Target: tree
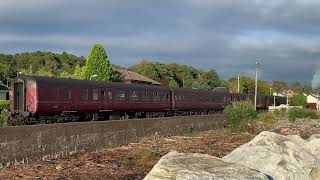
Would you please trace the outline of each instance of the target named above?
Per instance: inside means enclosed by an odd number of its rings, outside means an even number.
[[[103,46],[102,45],[97,43],[97,44],[94,45],[91,50],[86,61],[85,69],[84,74],[86,79],[90,79],[91,76],[96,75],[98,76],[94,79],[96,80],[105,81],[111,81],[113,78],[113,70],[111,66],[107,55]]]
[[[240,79],[240,92],[243,93],[254,93],[255,91],[255,79],[252,78],[247,76],[241,76]],[[267,81],[262,80],[258,80],[258,94],[260,94],[269,95],[271,86]],[[238,84],[238,78],[236,77],[232,77],[234,78],[230,78],[228,82],[230,88],[234,90],[237,90]]]
[[[281,80],[274,80],[272,84],[273,92],[279,93],[283,93],[283,91],[288,89],[288,86],[286,82]]]
[[[207,80],[208,90],[214,90],[215,88],[220,86],[221,82],[219,78],[219,76],[217,72],[213,69],[210,69],[208,72],[203,74],[203,78]]]
[[[290,106],[299,106],[306,107],[307,105],[307,99],[304,95],[296,94],[292,97],[291,97],[289,102]]]
[[[175,88],[179,87],[176,81],[175,80],[171,80],[169,84],[169,86]]]
[[[296,93],[302,93],[303,89],[303,88],[300,82],[299,81],[295,81],[295,82],[291,84],[291,89]]]
[[[193,89],[203,89],[207,90],[210,89],[210,85],[209,87],[207,79],[204,78],[203,74],[199,74],[198,78],[193,81],[192,86]]]
[[[311,94],[312,92],[312,87],[310,83],[304,83],[303,86],[303,92],[307,94]]]
[[[266,95],[270,95],[271,85],[266,81],[262,80],[258,80],[258,93],[261,94]]]
[[[85,73],[85,66],[81,67],[78,65],[75,67],[75,69],[71,77],[73,79],[80,79],[80,80],[85,78],[84,71]]]

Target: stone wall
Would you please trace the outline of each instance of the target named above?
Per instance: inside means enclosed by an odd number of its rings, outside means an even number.
[[[209,115],[207,116],[181,116],[157,119],[140,119],[112,121],[87,122],[77,123],[55,124],[28,126],[24,126],[6,127],[0,128],[0,163],[7,165],[21,163],[28,163],[33,160],[42,159],[44,160],[57,158],[78,153],[93,151],[125,145],[134,142],[138,142],[147,137],[152,137],[157,131],[160,136],[169,136],[174,135],[192,130],[197,131],[207,130],[224,126],[224,119],[223,115]]]

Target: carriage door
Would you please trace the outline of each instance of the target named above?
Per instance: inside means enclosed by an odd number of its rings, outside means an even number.
[[[14,83],[14,110],[18,110],[23,111],[24,109],[24,90],[23,83]]]
[[[106,110],[107,108],[107,93],[106,89],[100,88],[100,110]]]

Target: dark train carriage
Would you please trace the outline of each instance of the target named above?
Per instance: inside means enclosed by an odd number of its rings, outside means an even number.
[[[208,113],[208,111],[219,111],[224,109],[224,107],[230,103],[230,99],[229,94],[227,91],[204,91],[206,90],[189,89],[177,88],[172,90],[173,92],[173,103],[172,108],[176,111],[184,111],[189,112],[189,111],[197,113]]]
[[[67,115],[71,115],[77,119],[75,115],[96,115],[97,113],[108,116],[110,115],[114,118],[120,118],[124,111],[134,115],[138,111],[142,116],[146,112],[161,112],[163,113],[171,109],[171,91],[169,88],[154,86],[141,85],[117,83],[110,83],[94,81],[79,80],[55,78],[28,76],[22,76],[17,78],[13,82],[13,87],[14,91],[12,99],[12,112],[35,118],[36,117],[62,114]]]

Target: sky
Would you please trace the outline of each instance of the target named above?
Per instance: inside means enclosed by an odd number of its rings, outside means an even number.
[[[26,1],[18,0],[9,1],[0,1],[0,53],[13,53],[39,51],[49,51],[59,53],[63,51],[87,57],[92,45],[97,42],[102,43],[105,47],[111,63],[128,67],[144,59],[168,63],[176,63],[189,65],[206,70],[215,69],[223,79],[238,75],[254,76],[255,70],[255,62],[259,61],[259,78],[270,81],[275,80],[317,82],[320,73],[316,73],[320,68],[320,0],[314,0],[120,0],[30,0]]]

